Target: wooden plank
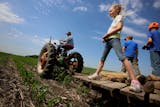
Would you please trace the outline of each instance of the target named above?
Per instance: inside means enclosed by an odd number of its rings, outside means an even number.
[[[100,87],[108,90],[119,89],[123,88],[127,86],[125,83],[113,82],[109,80],[102,80],[104,79],[96,80],[92,80],[88,79],[86,75],[76,75],[73,77],[87,82],[89,83],[93,83],[92,84]]]
[[[126,87],[122,89],[121,88],[120,93],[125,95],[131,97],[137,98],[143,101],[144,101],[144,96],[145,92],[143,90],[141,93],[137,93],[130,91],[129,92],[129,87]],[[160,95],[159,95],[155,93],[151,93],[150,96],[150,103],[155,103],[159,105],[160,105]]]
[[[106,80],[91,80],[92,83],[96,85],[99,85],[100,87],[104,85],[105,84],[112,83],[112,81]]]
[[[105,84],[109,82],[113,82],[112,81],[104,80],[99,79],[101,80],[93,80],[87,79],[89,78],[85,75],[74,75],[73,77],[77,79],[81,80],[87,83],[93,83],[91,84],[99,86],[101,84]]]
[[[154,94],[150,94],[150,103],[154,103],[160,105],[160,95],[156,94],[152,93]]]
[[[155,89],[159,89],[160,91],[160,81],[155,81],[154,84]]]
[[[121,89],[120,92],[122,94],[128,96],[137,98],[141,100],[144,100],[144,93],[145,95],[144,91],[140,92],[141,93],[136,93],[129,90],[129,86],[126,87]]]
[[[84,82],[89,83],[92,81],[88,79],[86,75],[73,75],[74,78],[80,80]]]
[[[128,86],[124,83],[117,82],[113,82],[109,80],[107,80],[103,78],[99,80],[92,80],[88,79],[87,75],[81,74],[77,74],[73,76],[73,77],[89,84],[93,86],[99,87],[106,90],[110,91],[111,97],[114,93],[112,92],[115,92],[116,89],[116,93],[117,92],[128,97],[131,97],[136,98],[140,100],[144,101],[144,97],[145,93],[143,90],[141,93],[136,93],[129,90],[129,86]],[[153,94],[152,92],[150,95],[150,103],[152,103],[160,105],[160,90],[155,89]],[[160,86],[159,85],[160,82],[156,82],[155,81],[154,86],[156,86],[156,88]]]
[[[126,73],[120,72],[112,72],[102,71],[101,74],[103,77],[112,78],[127,78],[128,75]]]
[[[154,89],[154,93],[158,94],[159,96],[160,94],[160,90]]]
[[[75,75],[74,78],[81,80],[87,83],[91,86],[101,87],[99,88],[101,88],[109,91],[111,96],[115,96],[116,94],[114,93],[119,93],[119,90],[127,86],[125,83],[113,82],[109,80],[102,79],[98,80],[92,80],[88,79],[86,75]]]
[[[93,80],[91,81],[92,83],[93,84],[102,88],[108,90],[121,89],[127,86],[126,84],[117,82],[113,82],[108,80],[107,81],[97,80]]]
[[[104,84],[105,87],[112,90],[115,89],[121,89],[127,86],[125,83],[113,82],[112,83]]]

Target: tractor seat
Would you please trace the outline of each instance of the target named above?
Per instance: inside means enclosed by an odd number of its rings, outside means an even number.
[[[69,44],[67,44],[61,47],[65,48],[63,49],[70,50],[74,48],[72,45]]]

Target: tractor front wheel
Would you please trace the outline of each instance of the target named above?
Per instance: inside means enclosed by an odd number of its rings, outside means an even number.
[[[68,67],[70,71],[74,73],[74,72],[81,73],[83,68],[83,58],[80,53],[76,52],[74,52],[70,54],[67,59],[68,61]]]

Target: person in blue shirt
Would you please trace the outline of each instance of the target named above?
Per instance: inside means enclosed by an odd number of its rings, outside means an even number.
[[[135,71],[135,75],[137,76],[140,75],[140,71],[138,65],[138,44],[137,43],[133,41],[133,36],[128,36],[123,40],[125,40],[124,45],[122,48],[122,50],[124,53],[124,54],[132,64],[133,67]],[[126,72],[126,69],[124,65],[122,63],[122,67],[121,72]]]
[[[69,50],[69,49],[73,49],[74,47],[73,36],[72,38],[71,32],[67,32],[66,34],[67,36],[68,37],[62,40],[60,40],[61,46],[64,47]]]
[[[152,80],[156,80],[160,81],[160,31],[158,30],[159,28],[159,23],[155,22],[153,22],[149,24],[148,29],[149,31],[147,35],[148,35],[148,40],[145,46],[144,45],[142,49],[148,49],[150,52],[150,58],[152,70],[152,75],[151,73],[148,77]]]

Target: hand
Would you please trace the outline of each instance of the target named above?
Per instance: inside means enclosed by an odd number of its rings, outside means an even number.
[[[108,38],[108,36],[110,35],[106,34],[102,37],[103,42],[104,41]]]
[[[110,36],[107,32],[102,38],[103,40],[104,38],[104,40]]]
[[[103,41],[106,37],[104,36],[102,37]]]
[[[145,50],[149,50],[149,47],[145,45],[141,48],[144,50],[147,49]]]
[[[102,42],[105,43],[105,39],[102,38]]]
[[[64,40],[59,40],[61,45],[62,44],[66,41]]]
[[[146,46],[145,45],[141,48],[144,50],[145,50]]]

